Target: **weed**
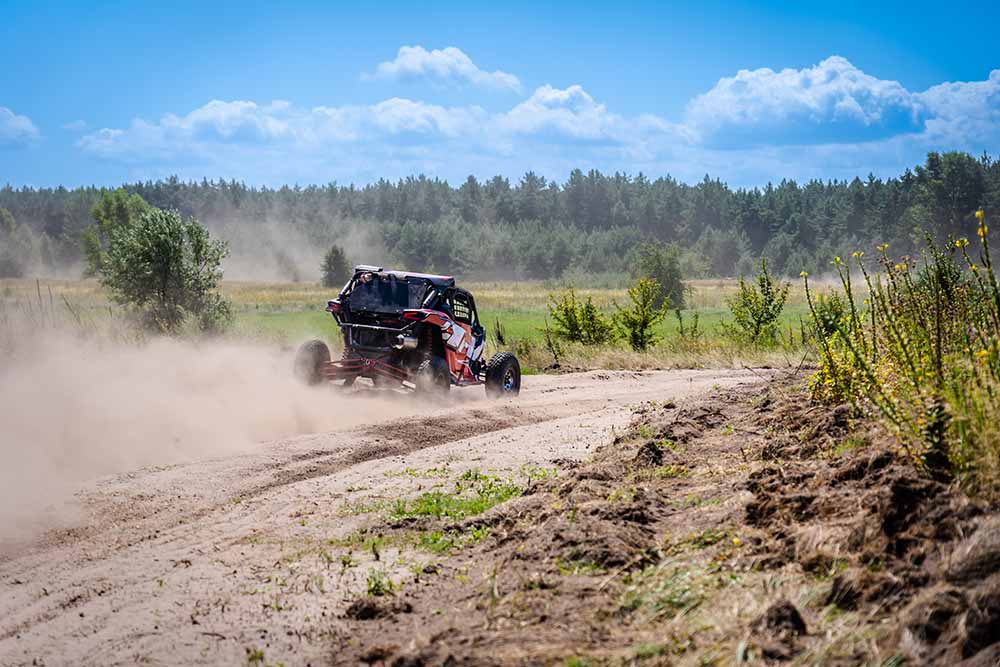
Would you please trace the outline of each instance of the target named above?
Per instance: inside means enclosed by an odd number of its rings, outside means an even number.
[[[644,610],[653,618],[673,618],[679,615],[685,615],[702,603],[706,596],[706,585],[695,577],[695,571],[688,567],[665,563],[655,566],[650,566],[639,572],[626,575],[624,582],[626,587],[619,601],[619,607],[625,612],[635,612]]]
[[[557,558],[555,562],[558,571],[562,576],[575,575],[593,576],[606,573],[606,569],[597,564],[587,560],[574,559],[566,561]]]
[[[630,503],[634,501],[636,493],[636,489],[633,485],[628,487],[621,487],[617,488],[610,493],[607,499],[608,501],[613,503],[617,502]]]
[[[438,491],[426,492],[409,501],[400,499],[395,502],[391,514],[391,518],[398,519],[417,516],[440,517],[460,519],[479,514],[494,506],[520,494],[522,490],[520,486],[493,476],[484,475],[477,470],[468,470],[457,480],[453,491],[449,493]]]
[[[441,531],[433,531],[420,534],[418,541],[418,546],[422,548],[437,554],[442,554],[450,552],[459,545],[459,540],[454,533],[445,533]]]
[[[641,661],[660,656],[664,654],[667,650],[663,645],[659,644],[646,643],[634,646],[630,651],[631,656],[633,660]]]
[[[865,447],[868,444],[864,437],[852,436],[843,440],[835,445],[832,451],[833,457],[840,457],[854,450]]]
[[[370,596],[379,596],[392,595],[395,591],[397,586],[384,570],[373,568],[368,571],[366,579],[366,593]]]
[[[412,468],[408,468],[401,470],[384,472],[386,477],[438,478],[448,478],[452,472],[446,462],[444,465],[422,470]]]
[[[652,476],[663,479],[683,477],[688,475],[689,471],[685,466],[672,464],[669,464],[657,467],[652,470]]]
[[[671,551],[677,552],[687,549],[701,550],[710,547],[731,537],[731,533],[729,531],[717,529],[709,529],[692,534],[683,540],[677,543],[671,547]]]

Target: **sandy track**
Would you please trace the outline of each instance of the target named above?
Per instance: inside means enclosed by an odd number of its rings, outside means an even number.
[[[516,402],[488,403],[475,388],[457,393],[448,408],[431,411],[407,398],[391,403],[362,394],[330,396],[343,410],[381,414],[362,426],[268,442],[252,453],[144,469],[92,481],[77,496],[83,508],[79,526],[47,534],[0,556],[0,665],[43,664],[246,664],[258,647],[267,647],[267,663],[336,664],[329,639],[345,606],[363,589],[365,574],[375,561],[399,581],[420,569],[422,557],[389,549],[376,554],[342,546],[344,537],[366,526],[366,514],[376,508],[443,483],[471,468],[522,481],[537,467],[556,468],[561,460],[582,458],[630,420],[630,406],[649,400],[670,400],[758,380],[761,375],[746,371],[672,371],[643,373],[603,372],[525,378],[522,395]]]

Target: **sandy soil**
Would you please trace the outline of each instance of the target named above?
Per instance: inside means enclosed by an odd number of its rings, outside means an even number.
[[[432,488],[444,488],[470,469],[524,485],[589,457],[631,422],[636,406],[646,401],[670,401],[760,381],[766,371],[674,371],[639,373],[605,372],[527,377],[518,401],[488,402],[478,389],[455,391],[447,408],[433,409],[410,399],[389,400],[362,392],[329,395],[350,427],[263,443],[253,452],[144,468],[90,481],[74,497],[80,508],[72,526],[49,531],[26,542],[5,545],[0,553],[0,665],[225,664],[338,664],[346,610],[364,591],[373,565],[398,585],[419,585],[422,572],[434,569],[432,554],[362,539],[372,513]],[[369,415],[359,427],[350,414]]]

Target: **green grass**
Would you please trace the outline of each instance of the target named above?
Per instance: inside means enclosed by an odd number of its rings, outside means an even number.
[[[757,351],[750,355],[724,338],[720,324],[730,316],[725,301],[736,292],[735,280],[705,280],[690,282],[689,308],[683,311],[686,327],[690,327],[697,312],[701,336],[697,342],[679,338],[677,319],[672,314],[655,329],[661,340],[648,354],[633,353],[622,341],[596,348],[564,343],[563,365],[584,368],[625,368],[629,369],[739,365],[745,363],[782,363],[784,352],[770,355]],[[232,304],[234,320],[227,337],[290,348],[311,337],[328,341],[336,355],[340,350],[340,333],[331,316],[324,310],[326,302],[335,292],[312,283],[282,284],[224,281],[220,291]],[[534,374],[549,366],[553,361],[545,346],[543,332],[548,314],[549,297],[559,289],[541,282],[462,283],[476,295],[481,320],[490,340],[488,354],[493,353],[497,320],[502,324],[506,338],[505,348],[517,352],[524,375]],[[68,281],[0,280],[0,313],[37,312],[39,300],[52,312],[49,319],[67,329],[85,328],[87,334],[121,335],[123,309],[109,302],[108,295],[96,281]],[[793,287],[780,322],[783,339],[791,332],[798,338],[800,319],[806,319],[807,309],[801,289]],[[614,304],[628,301],[625,289],[577,288],[578,298],[590,298],[607,316],[615,312]],[[0,325],[0,347],[5,334]],[[11,328],[10,337],[19,333]]]
[[[494,506],[520,494],[522,490],[519,485],[495,477],[478,474],[466,480],[460,479],[452,492],[432,491],[424,493],[411,500],[397,499],[390,514],[393,519],[412,517],[427,517],[461,519],[479,514]]]
[[[317,338],[333,342],[339,340],[339,333],[331,315],[321,310],[310,311],[266,312],[245,310],[236,312],[233,325],[233,332],[239,337],[272,341],[282,344],[293,345],[308,339]]]

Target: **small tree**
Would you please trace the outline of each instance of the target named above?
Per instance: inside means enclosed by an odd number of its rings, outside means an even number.
[[[789,289],[789,284],[779,285],[768,272],[766,259],[762,258],[760,271],[756,279],[756,286],[745,282],[744,278],[740,277],[738,294],[728,301],[733,318],[733,322],[722,325],[727,334],[735,340],[753,345],[772,346],[777,342],[778,322],[786,300]]]
[[[115,301],[140,311],[144,324],[150,329],[166,333],[176,333],[189,315],[197,318],[199,326],[204,330],[216,330],[231,318],[229,304],[214,291],[222,275],[220,265],[228,250],[224,242],[211,239],[207,230],[194,218],[183,219],[177,211],[165,211],[150,207],[145,210],[134,223],[122,224],[111,230],[107,253],[100,267],[101,282],[109,289]]]
[[[86,262],[84,277],[100,276],[108,259],[108,247],[112,234],[118,229],[136,223],[142,214],[152,208],[137,194],[129,195],[123,188],[112,191],[104,191],[91,209],[91,216],[94,220],[94,224],[85,230],[82,237],[83,249]]]
[[[673,308],[683,308],[685,287],[682,278],[680,263],[680,249],[674,244],[667,246],[660,243],[644,244],[639,250],[637,276],[641,278],[651,278],[657,282],[659,291],[656,302],[657,307],[668,301]]]
[[[589,296],[585,302],[577,300],[574,289],[570,288],[557,297],[550,295],[549,313],[555,322],[555,333],[560,337],[570,341],[591,345],[603,344],[611,341],[615,335],[614,325],[597,308]]]
[[[632,304],[627,310],[615,304],[618,311],[615,317],[615,323],[634,350],[644,352],[657,341],[653,328],[663,320],[668,312],[670,303],[668,298],[657,306],[657,301],[662,298],[662,291],[657,281],[651,278],[640,278],[627,290]]]
[[[342,248],[337,245],[332,245],[324,257],[321,266],[321,283],[323,287],[333,288],[338,287],[342,287],[352,275],[352,271],[345,254]]]

